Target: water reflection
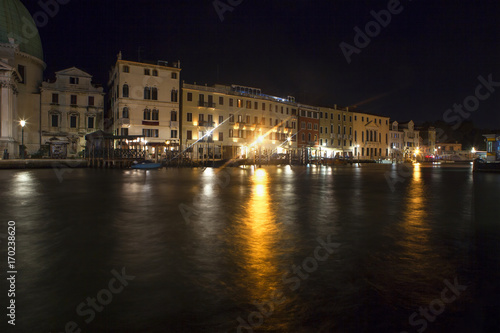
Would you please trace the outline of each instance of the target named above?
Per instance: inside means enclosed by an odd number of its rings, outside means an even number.
[[[278,269],[277,250],[275,244],[279,232],[276,220],[276,215],[272,207],[272,200],[269,193],[270,180],[267,171],[263,169],[257,169],[250,178],[251,193],[248,202],[244,207],[245,211],[242,221],[242,228],[241,233],[242,237],[243,261],[242,267],[245,273],[242,277],[242,284],[248,287],[247,291],[250,302],[269,299],[272,298],[273,291],[279,288],[280,276]]]

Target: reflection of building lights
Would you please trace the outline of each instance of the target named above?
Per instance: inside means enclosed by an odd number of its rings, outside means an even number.
[[[476,150],[474,146],[471,151],[472,154],[475,154],[476,152]]]

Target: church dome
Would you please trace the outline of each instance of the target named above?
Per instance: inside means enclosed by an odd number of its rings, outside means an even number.
[[[35,57],[43,61],[43,52],[41,40],[35,23],[31,15],[24,5],[22,4],[20,0],[0,0],[0,43],[9,43],[9,37],[14,38],[14,43],[19,45],[20,51]]]

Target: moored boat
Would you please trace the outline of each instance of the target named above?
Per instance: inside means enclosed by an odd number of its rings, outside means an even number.
[[[161,163],[156,163],[152,161],[146,160],[145,161],[139,162],[134,162],[131,167],[133,169],[158,169],[162,167]]]

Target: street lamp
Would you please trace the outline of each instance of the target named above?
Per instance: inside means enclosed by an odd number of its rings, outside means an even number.
[[[261,145],[263,141],[263,136],[259,136],[257,142],[258,140],[258,145],[259,151],[258,149],[259,157],[259,168],[263,167],[262,166],[261,159]]]
[[[24,140],[24,128],[26,124],[26,121],[21,119],[20,124],[22,128],[22,138],[21,151],[22,159],[25,159],[25,155]]]
[[[359,149],[360,145],[358,145],[360,144],[356,145],[357,150],[356,148],[358,163],[358,167],[359,165],[359,158],[360,154],[359,153]]]

